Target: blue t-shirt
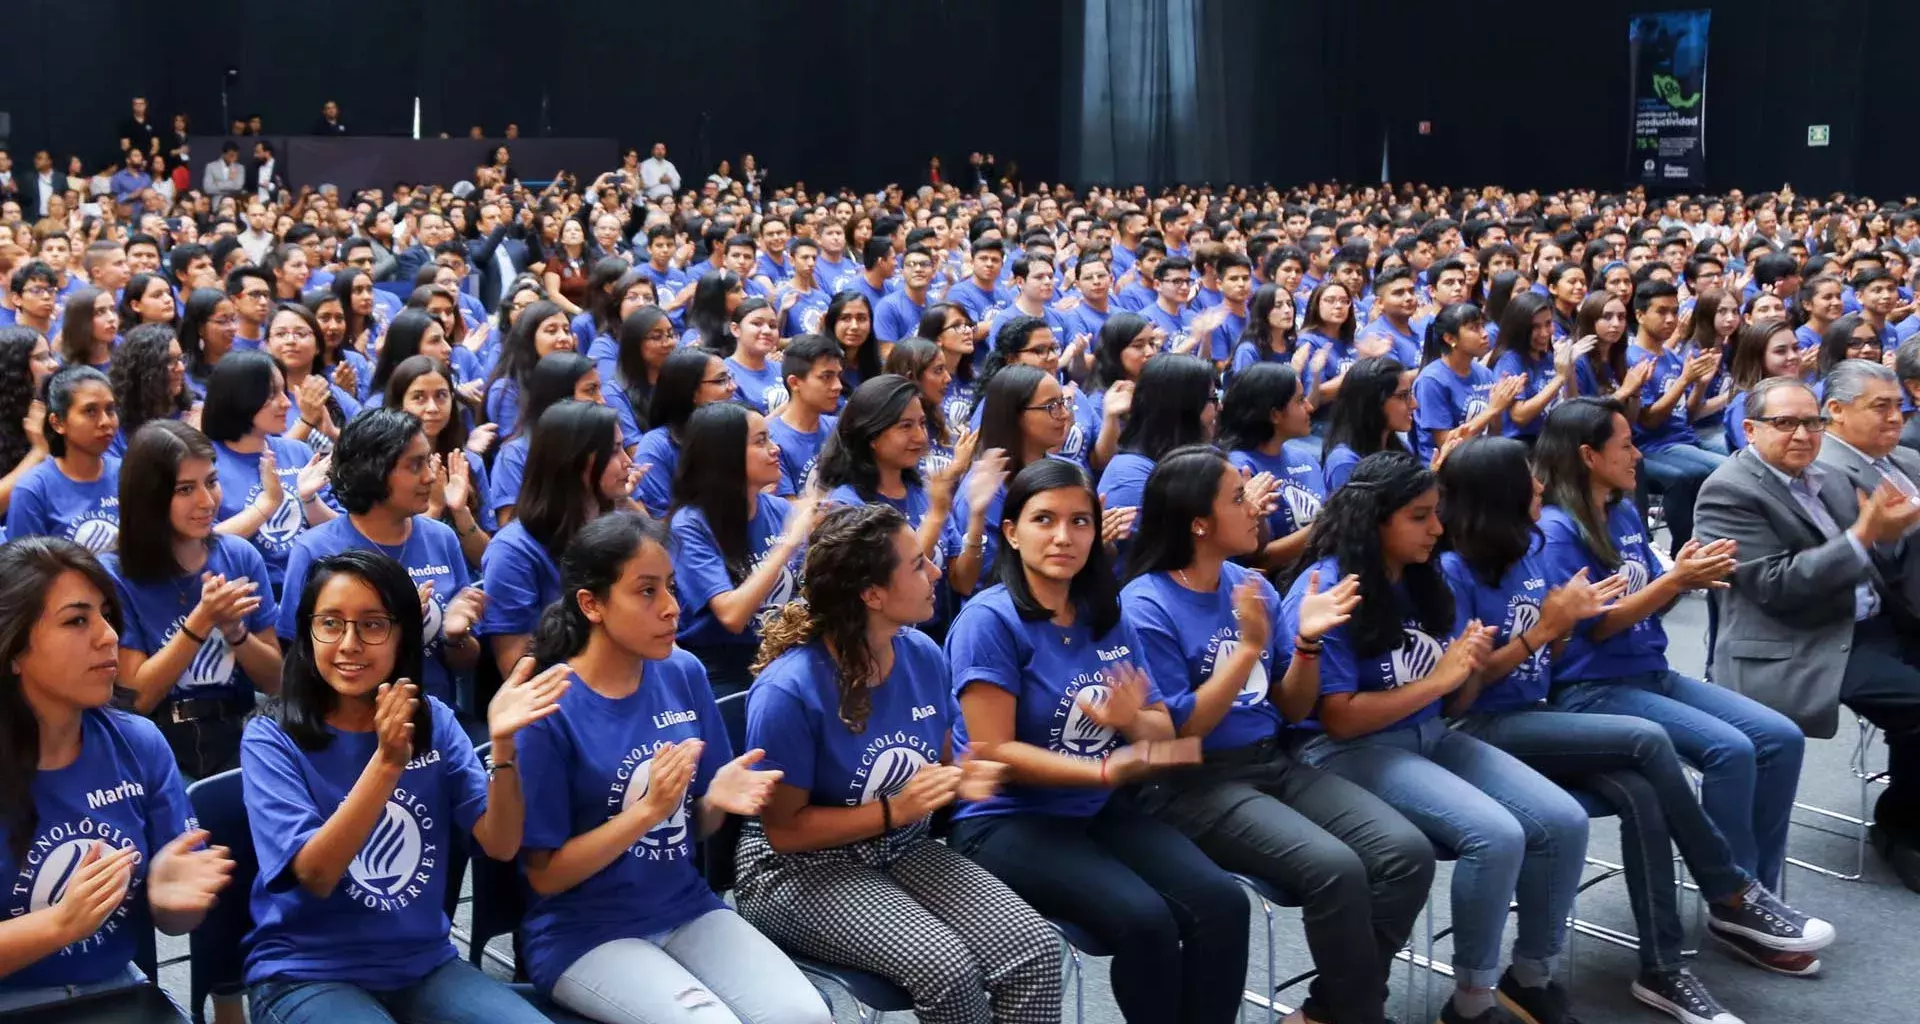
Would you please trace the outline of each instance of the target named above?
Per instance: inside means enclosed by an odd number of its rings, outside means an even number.
[[[1687,396],[1684,392],[1675,403],[1665,422],[1647,429],[1637,417],[1632,425],[1634,444],[1646,455],[1679,446],[1696,444],[1697,437],[1689,417]],[[1643,387],[1641,396],[1643,408],[1651,408],[1677,379],[1685,373],[1685,360],[1667,349],[1655,354],[1635,343],[1626,349],[1629,367],[1651,360],[1655,361],[1654,368]]]
[[[977,682],[1012,693],[1016,701],[1014,739],[1066,756],[1095,762],[1128,743],[1125,736],[1090,719],[1076,700],[1083,689],[1091,692],[1091,699],[1102,703],[1111,689],[1106,672],[1121,661],[1146,669],[1140,642],[1123,619],[1107,635],[1095,638],[1083,610],[1072,627],[1064,629],[1046,620],[1022,620],[1005,586],[999,584],[982,591],[959,612],[948,633],[945,649],[955,697]],[[1022,813],[1084,818],[1099,812],[1110,794],[1103,788],[1029,786],[1014,784],[985,801],[961,803],[954,817]],[[965,718],[956,716],[953,743],[956,756],[968,748]],[[1157,686],[1149,679],[1147,705],[1163,702]]]
[[[16,484],[6,514],[5,526],[9,537],[48,536],[71,540],[96,553],[112,550],[116,546],[119,533],[119,495],[120,460],[107,455],[98,478],[90,482],[75,481],[67,476],[52,457],[44,460],[26,472]]]
[[[127,579],[117,554],[104,555],[102,562],[114,578],[124,618],[118,646],[152,656],[161,650],[181,628],[200,600],[202,572],[223,575],[230,581],[243,577],[256,583],[260,606],[244,618],[249,634],[272,630],[278,611],[272,588],[267,581],[267,568],[258,551],[240,538],[217,534],[210,536],[208,559],[202,571],[155,581],[132,581]],[[210,630],[187,667],[169,691],[167,699],[250,699],[257,685],[242,669],[220,630]]]
[[[819,452],[836,427],[837,416],[822,415],[817,428],[813,433],[803,433],[776,416],[767,421],[770,436],[778,448],[781,477],[776,493],[785,496],[796,495],[810,477]]]
[[[65,768],[34,771],[28,789],[37,817],[24,860],[13,857],[13,833],[0,821],[0,879],[8,880],[2,914],[9,919],[47,908],[60,900],[78,863],[97,842],[110,850],[131,846],[139,850],[128,894],[94,934],[0,979],[0,992],[106,982],[134,960],[138,939],[129,915],[136,902],[147,900],[146,879],[152,858],[168,843],[195,824],[174,757],[157,726],[144,717],[114,709],[101,708],[82,711],[80,755]]]
[[[672,559],[681,610],[678,643],[691,648],[715,645],[759,645],[759,617],[797,598],[804,552],[798,549],[752,621],[738,633],[732,632],[714,616],[710,603],[713,598],[738,588],[740,584],[729,575],[724,557],[701,509],[683,506],[672,514],[671,531],[676,541]],[[779,539],[791,507],[786,499],[762,493],[757,495],[757,513],[747,522],[747,545],[753,561],[745,570],[749,576]]]
[[[1347,624],[1337,627],[1323,637],[1320,671],[1321,695],[1391,690],[1426,677],[1438,664],[1452,635],[1437,638],[1424,631],[1415,617],[1408,613],[1404,618],[1402,646],[1368,659],[1356,652]],[[1337,559],[1327,557],[1297,576],[1286,597],[1279,636],[1288,639],[1297,637],[1299,609],[1313,571],[1317,571],[1323,587],[1342,578]],[[1441,713],[1438,698],[1384,729],[1412,728]],[[1406,613],[1413,609],[1403,587],[1396,584],[1389,595],[1369,595],[1368,600],[1393,600]],[[1302,726],[1319,728],[1317,719]],[[1284,665],[1275,670],[1284,673]]]
[[[1137,312],[1151,324],[1161,329],[1166,336],[1162,351],[1175,349],[1187,340],[1194,316],[1191,310],[1183,307],[1174,315],[1166,312],[1157,300],[1145,305]],[[1207,358],[1208,354],[1197,346],[1194,354]]]
[[[1737,451],[1748,446],[1749,442],[1744,426],[1750,392],[1740,391],[1731,399],[1725,412],[1724,437],[1729,452]]]
[[[815,267],[815,279],[829,293],[836,294],[851,287],[853,280],[859,278],[864,272],[859,260],[851,258],[850,254],[838,261],[831,260],[823,253],[817,257]]]
[[[1232,655],[1241,642],[1240,630],[1234,614],[1233,591],[1246,578],[1257,580],[1271,620],[1279,615],[1280,599],[1267,580],[1231,561],[1222,565],[1219,583],[1213,593],[1197,593],[1180,584],[1171,573],[1157,572],[1135,577],[1121,592],[1123,618],[1141,643],[1141,658],[1164,696],[1175,727],[1182,727],[1193,712],[1196,690],[1210,678],[1220,661]],[[1276,736],[1285,723],[1268,696],[1276,660],[1271,639],[1227,712],[1202,742],[1205,749],[1233,749]]]
[[[1233,349],[1232,360],[1227,375],[1228,382],[1255,365],[1265,362],[1290,364],[1293,356],[1292,348],[1286,353],[1275,353],[1269,343],[1257,343],[1253,341],[1241,341]]]
[[[890,343],[914,336],[931,300],[931,294],[926,302],[915,302],[905,289],[901,288],[880,300],[875,308],[873,335],[881,341]]]
[[[1455,633],[1462,632],[1469,621],[1477,619],[1484,625],[1499,628],[1492,648],[1500,649],[1540,622],[1541,606],[1549,590],[1546,565],[1537,539],[1526,556],[1505,571],[1497,586],[1488,586],[1455,551],[1440,555],[1440,567],[1455,597]],[[1552,673],[1550,645],[1543,645],[1502,679],[1486,681],[1471,709],[1476,712],[1503,712],[1531,706],[1545,699],[1550,688]]]
[[[750,369],[730,356],[723,361],[735,380],[737,399],[763,416],[771,409],[785,403],[788,398],[788,392],[781,375],[782,363],[776,356],[768,359],[760,370]]]
[[[1421,337],[1411,322],[1407,334],[1398,331],[1382,316],[1366,326],[1356,337],[1365,338],[1370,336],[1383,337],[1390,340],[1392,347],[1390,355],[1406,368],[1419,367],[1422,363],[1423,346]]]
[[[1360,455],[1343,442],[1325,452],[1323,468],[1323,478],[1328,494],[1342,486],[1362,459]]]
[[[595,692],[576,675],[558,703],[560,712],[530,724],[517,735],[516,748],[525,795],[524,851],[553,851],[603,825],[648,793],[652,758],[666,743],[700,739],[706,746],[681,808],[641,837],[605,867],[561,893],[532,897],[523,926],[529,976],[546,993],[575,961],[598,946],[619,939],[645,939],[724,906],[701,875],[694,858],[697,824],[696,805],[716,773],[734,757],[703,665],[692,655],[676,647],[665,660],[643,663],[638,690],[616,700]]]
[[[1515,404],[1531,400],[1552,382],[1556,374],[1553,358],[1549,356],[1533,359],[1511,350],[1504,350],[1495,362],[1493,369],[1493,378],[1497,379],[1512,375],[1523,375],[1526,380],[1515,400]],[[1545,424],[1546,415],[1565,398],[1562,392],[1549,401],[1548,408],[1529,423],[1523,425],[1515,423],[1510,410],[1502,418],[1502,432],[1504,436],[1519,438],[1536,438]]]
[[[347,983],[378,991],[410,986],[458,955],[449,939],[450,922],[444,910],[453,827],[469,832],[485,811],[488,781],[467,737],[447,705],[427,697],[433,732],[425,753],[410,759],[378,822],[330,894],[318,898],[299,883],[292,868],[298,854],[339,807],[378,751],[378,734],[325,728],[331,740],[322,750],[304,751],[271,718],[257,717],[247,723],[240,748],[245,799],[259,868],[249,899],[255,928],[247,935],[245,980],[250,986],[271,980]]]
[[[1280,499],[1267,519],[1271,539],[1283,538],[1308,527],[1317,519],[1327,494],[1327,490],[1319,460],[1316,441],[1310,437],[1283,441],[1281,455],[1272,458],[1255,449],[1238,450],[1228,453],[1229,461],[1237,467],[1247,468],[1251,473],[1270,472],[1282,485]]]
[[[487,420],[497,425],[500,437],[512,436],[518,424],[520,402],[519,387],[517,382],[509,378],[502,377],[491,382],[487,387],[483,407]]]
[[[526,531],[522,522],[515,520],[495,535],[482,555],[481,570],[488,601],[478,631],[483,636],[531,635],[545,607],[562,597],[559,569],[553,556]]]
[[[756,255],[755,263],[750,276],[755,277],[766,277],[776,287],[791,278],[794,272],[791,260],[781,260],[777,262],[765,251]]]
[[[1800,352],[1805,352],[1818,349],[1823,341],[1822,335],[1809,324],[1804,324],[1794,329],[1794,333],[1798,341]]]
[[[1545,538],[1543,560],[1549,582],[1568,580],[1583,567],[1588,569],[1588,578],[1596,583],[1618,572],[1624,574],[1628,586],[1623,598],[1643,589],[1657,579],[1659,563],[1648,541],[1641,516],[1631,500],[1621,500],[1610,509],[1605,523],[1618,555],[1624,560],[1617,569],[1601,564],[1581,538],[1576,525],[1564,509],[1551,505],[1544,507],[1539,525]],[[1599,617],[1578,623],[1554,665],[1553,678],[1562,683],[1610,679],[1667,669],[1667,639],[1660,614],[1654,614],[1601,642],[1591,637]]]
[[[921,631],[902,628],[893,638],[894,663],[885,681],[868,689],[870,708],[864,729],[855,734],[840,717],[836,666],[819,640],[787,651],[761,671],[748,693],[747,744],[766,750],[766,767],[784,771],[783,783],[808,792],[813,806],[853,807],[896,796],[925,765],[940,764],[957,715],[948,683],[948,667],[939,647]],[[896,828],[919,824],[897,821]]]
[[[508,441],[501,446],[498,452],[489,484],[489,511],[495,515],[499,509],[517,505],[524,477],[524,470],[531,438],[521,436]]]
[[[465,558],[453,528],[420,514],[412,518],[412,532],[404,544],[397,546],[381,545],[365,537],[353,524],[349,516],[342,515],[300,535],[287,562],[286,591],[291,597],[281,603],[277,629],[283,641],[294,638],[303,625],[297,621],[299,596],[314,561],[347,550],[379,551],[403,565],[415,587],[430,582],[434,592],[426,607],[423,627],[422,690],[450,705],[455,703],[456,673],[445,661],[444,613],[448,603],[471,582]]]
[[[1071,326],[1070,334],[1088,334],[1097,339],[1100,332],[1114,311],[1111,301],[1107,310],[1098,310],[1083,300],[1072,309],[1062,314]]]
[[[945,300],[959,305],[966,310],[970,318],[977,323],[984,319],[988,311],[999,305],[1009,303],[1013,296],[997,286],[984,290],[970,277],[948,288]]]
[[[1410,433],[1415,455],[1423,461],[1429,461],[1437,448],[1437,433],[1458,429],[1465,421],[1486,411],[1491,391],[1496,379],[1494,372],[1476,360],[1472,362],[1465,377],[1460,376],[1446,362],[1437,360],[1421,369],[1414,383],[1414,429]]]
[[[832,294],[816,285],[813,289],[800,293],[800,296],[788,310],[782,324],[782,336],[791,338],[801,335],[819,333],[825,312],[832,300]],[[783,291],[797,290],[797,286],[790,284]],[[776,310],[785,297],[781,297],[775,304]]]
[[[308,524],[304,507],[298,496],[298,474],[312,456],[314,450],[303,442],[271,434],[265,439],[266,447],[274,453],[283,496],[282,502],[273,515],[248,539],[264,558],[274,590],[284,594],[284,581],[288,559],[295,541]],[[243,513],[261,494],[259,468],[261,453],[241,453],[222,442],[214,442],[216,470],[223,489],[217,516],[222,522]],[[296,592],[291,603],[297,605],[299,596]]]
[[[652,466],[640,480],[633,495],[655,517],[665,517],[672,503],[672,490],[680,449],[679,443],[672,435],[668,427],[660,426],[647,431],[641,438],[633,454],[633,462],[636,466],[648,465]]]
[[[1114,509],[1139,506],[1143,497],[1145,485],[1155,465],[1154,461],[1139,453],[1124,451],[1114,454],[1100,475],[1097,492],[1105,500],[1107,508]]]

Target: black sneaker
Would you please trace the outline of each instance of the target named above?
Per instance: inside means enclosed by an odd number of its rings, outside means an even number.
[[[1449,997],[1445,1002],[1438,1018],[1438,1024],[1516,1024],[1516,1019],[1497,1003],[1478,1015],[1468,1016],[1458,1010],[1453,1000]]]
[[[1570,1010],[1570,1000],[1565,988],[1554,981],[1543,987],[1530,987],[1519,984],[1510,968],[1503,974],[1496,992],[1496,999],[1520,1024],[1580,1024]]]
[[[1644,972],[1631,986],[1632,995],[1641,1002],[1671,1016],[1684,1024],[1745,1024],[1742,1020],[1722,1007],[1699,979],[1682,967],[1677,970]]]
[[[1821,961],[1814,953],[1790,952],[1771,949],[1736,934],[1713,931],[1710,936],[1729,954],[1764,970],[1792,977],[1811,977],[1817,975],[1823,966]]]
[[[1720,935],[1738,937],[1765,948],[1783,952],[1810,953],[1824,948],[1834,942],[1835,932],[1830,923],[1803,914],[1787,905],[1763,886],[1752,884],[1736,907],[1728,907],[1715,902],[1709,905],[1709,927]]]

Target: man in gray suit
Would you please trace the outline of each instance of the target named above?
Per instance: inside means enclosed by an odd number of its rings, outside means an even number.
[[[1857,359],[1840,364],[1828,378],[1825,414],[1803,382],[1782,378],[1763,380],[1750,395],[1745,425],[1751,444],[1709,477],[1700,494],[1697,537],[1737,540],[1742,561],[1721,597],[1719,637],[1713,655],[1715,680],[1791,716],[1810,736],[1833,737],[1840,703],[1881,727],[1888,739],[1890,784],[1875,809],[1874,842],[1906,886],[1920,892],[1920,670],[1914,639],[1920,635],[1920,538],[1905,539],[1920,523],[1920,458],[1905,452],[1893,457],[1901,425],[1899,387],[1890,370]]]

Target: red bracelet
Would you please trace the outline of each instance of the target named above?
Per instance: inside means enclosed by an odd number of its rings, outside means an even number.
[[[1109,787],[1108,767],[1110,756],[1103,756],[1100,761],[1100,782],[1103,787]]]

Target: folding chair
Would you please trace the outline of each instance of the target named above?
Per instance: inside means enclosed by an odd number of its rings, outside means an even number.
[[[1796,801],[1794,807],[1799,810],[1840,823],[1850,831],[1844,832],[1810,823],[1794,823],[1813,830],[1853,840],[1856,846],[1854,866],[1850,873],[1789,856],[1786,863],[1841,881],[1857,881],[1864,877],[1871,822],[1870,794],[1873,784],[1885,784],[1887,776],[1886,770],[1874,771],[1869,764],[1874,739],[1879,730],[1865,718],[1849,710],[1856,722],[1856,737],[1849,761],[1850,771],[1859,783],[1859,805],[1857,815],[1851,815]],[[1779,895],[1785,899],[1786,879],[1783,871]]]

